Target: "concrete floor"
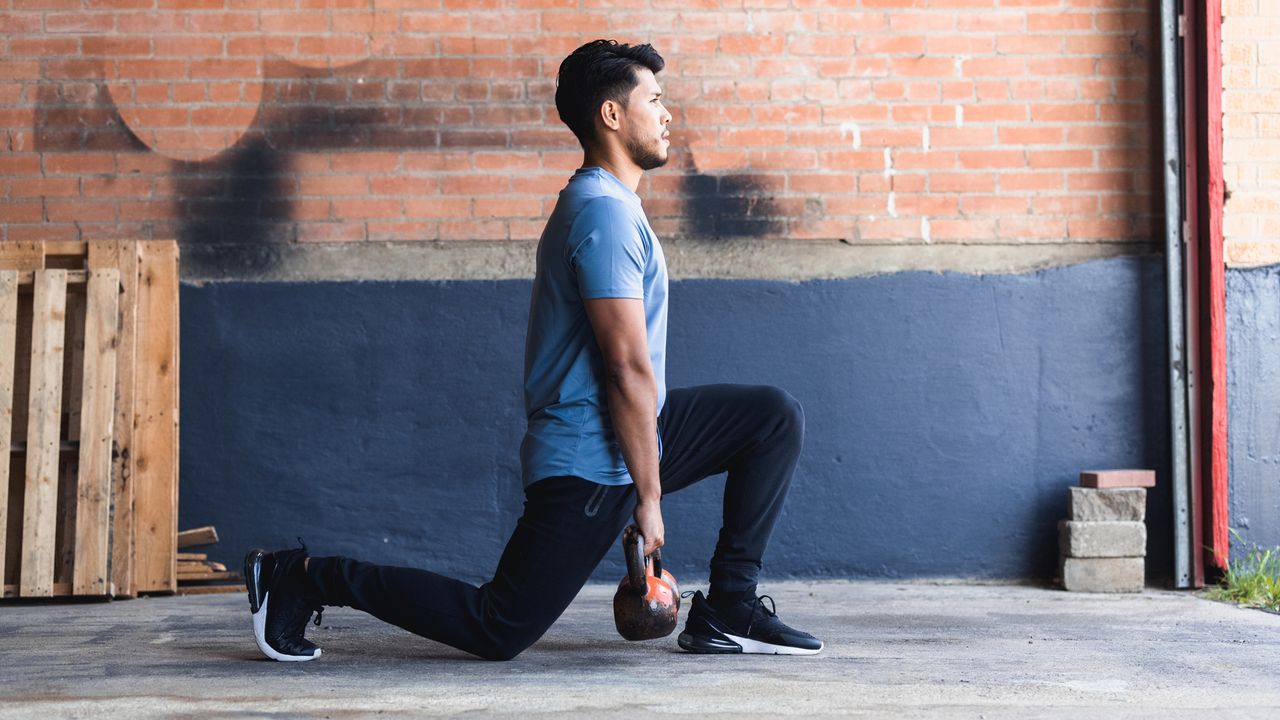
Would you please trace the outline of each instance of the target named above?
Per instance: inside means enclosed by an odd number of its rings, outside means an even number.
[[[103,603],[0,605],[0,718],[125,717],[383,717],[456,714],[541,716],[637,717],[637,712],[661,712],[664,716],[827,715],[846,717],[1065,718],[1190,717],[1273,718],[1280,714],[1280,616],[1209,602],[1188,594],[1154,590],[1130,596],[1091,595],[1020,586],[822,582],[769,584],[784,620],[822,636],[828,646],[818,657],[696,656],[680,652],[673,639],[630,644],[616,636],[612,624],[609,587],[589,586],[543,640],[511,663],[485,662],[413,636],[350,609],[327,609],[324,626],[308,632],[325,650],[318,662],[287,664],[262,661],[252,641],[246,600],[240,595],[172,597]]]

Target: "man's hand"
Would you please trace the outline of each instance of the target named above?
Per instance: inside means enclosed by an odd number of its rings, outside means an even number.
[[[660,507],[660,500],[638,502],[634,514],[636,524],[645,541],[644,555],[648,556],[664,545],[664,527]]]

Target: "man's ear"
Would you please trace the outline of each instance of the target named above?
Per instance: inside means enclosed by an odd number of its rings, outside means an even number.
[[[620,121],[621,108],[617,102],[613,100],[605,100],[600,107],[600,118],[604,126],[611,129],[616,130],[620,129],[621,119]]]

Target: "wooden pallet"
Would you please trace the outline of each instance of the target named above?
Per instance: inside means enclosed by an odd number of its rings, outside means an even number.
[[[0,570],[4,597],[121,596],[176,591],[178,311],[177,246],[173,241],[114,241],[106,242],[11,242],[0,244],[0,454],[0,521]]]

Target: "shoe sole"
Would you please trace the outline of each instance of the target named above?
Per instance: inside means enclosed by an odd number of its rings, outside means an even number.
[[[321,655],[321,651],[318,647],[313,655],[287,655],[276,650],[267,643],[265,636],[265,629],[269,600],[269,592],[261,592],[261,561],[265,553],[259,550],[255,550],[246,555],[244,573],[251,611],[255,640],[260,651],[270,659],[283,662],[302,662],[318,659]]]
[[[681,633],[677,639],[679,646],[689,652],[703,654],[761,654],[784,655],[813,655],[821,652],[824,646],[820,644],[818,648],[801,648],[790,646],[772,644],[737,636],[727,633],[719,633],[717,637],[692,635],[688,633]]]

